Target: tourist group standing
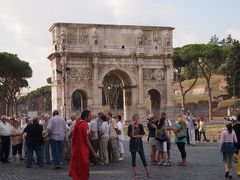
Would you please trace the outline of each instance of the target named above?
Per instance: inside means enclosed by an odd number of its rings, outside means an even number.
[[[107,113],[99,112],[95,117],[90,110],[84,110],[79,117],[72,115],[70,120],[66,120],[60,115],[58,110],[54,110],[51,118],[48,114],[44,114],[39,118],[27,118],[22,122],[6,116],[1,116],[0,128],[1,142],[0,160],[4,163],[14,163],[17,159],[22,160],[26,159],[26,167],[31,168],[35,160],[38,167],[42,167],[46,164],[52,164],[55,170],[60,169],[65,160],[70,160],[69,169],[69,175],[75,180],[87,180],[89,177],[89,166],[101,164],[107,165],[111,162],[120,161],[124,159],[124,133],[121,115],[112,115],[112,113]],[[156,165],[168,167],[172,165],[171,152],[171,135],[175,134],[174,143],[178,148],[181,159],[178,166],[187,166],[187,161],[186,144],[194,145],[201,140],[202,135],[205,142],[206,140],[206,123],[202,117],[197,118],[191,113],[179,117],[176,122],[172,122],[166,117],[166,113],[162,112],[159,119],[152,115],[147,117],[147,127],[149,131],[148,138],[151,147],[151,165]],[[221,138],[220,142],[224,165],[226,178],[232,178],[232,171],[234,158],[240,159],[240,114],[233,126],[231,122],[226,123],[226,127],[221,133]],[[131,159],[134,179],[139,177],[139,172],[136,159],[138,154],[141,160],[146,173],[146,177],[151,177],[151,175],[145,154],[143,143],[143,137],[145,134],[144,126],[140,122],[139,116],[136,114],[132,116],[132,121],[127,129],[127,134],[130,138],[129,143],[129,150],[131,154]],[[240,175],[240,160],[236,165],[237,174]]]

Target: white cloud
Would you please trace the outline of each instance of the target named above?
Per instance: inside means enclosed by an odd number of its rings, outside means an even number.
[[[204,43],[206,43],[204,38],[198,34],[200,33],[193,29],[195,28],[190,27],[186,24],[180,22],[176,24],[176,29],[174,30],[173,37],[173,46],[175,47],[179,47],[183,46],[187,44]]]
[[[150,24],[158,25],[162,22],[165,22],[166,19],[175,17],[176,13],[176,7],[173,5],[169,3],[168,4],[164,4],[159,1],[139,0],[102,0],[105,5],[112,14],[114,17],[117,23],[126,24],[135,24],[152,25]]]
[[[22,45],[26,46],[28,41],[26,40],[31,36],[33,35],[33,30],[28,26],[21,21],[17,16],[17,15],[12,14],[12,12],[6,13],[1,11],[0,14],[0,23],[8,32],[12,33],[16,40],[22,44]]]

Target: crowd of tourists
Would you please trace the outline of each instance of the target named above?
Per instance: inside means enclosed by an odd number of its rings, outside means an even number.
[[[54,169],[61,169],[62,164],[66,161],[70,161],[69,166],[69,174],[74,180],[85,179],[89,179],[89,165],[95,165],[102,164],[107,165],[111,162],[120,161],[124,160],[124,133],[121,115],[112,115],[112,113],[106,113],[100,112],[95,116],[88,110],[84,110],[80,116],[72,115],[70,119],[66,120],[59,114],[58,110],[54,110],[51,118],[48,114],[42,114],[41,117],[18,119],[10,118],[4,115],[1,116],[0,129],[0,133],[1,137],[0,142],[0,159],[3,163],[14,163],[18,157],[20,161],[25,160],[27,168],[31,168],[34,160],[39,167],[43,167],[46,164],[52,164]],[[151,165],[156,165],[169,167],[171,164],[171,155],[172,135],[175,135],[174,142],[177,146],[181,156],[181,160],[177,165],[182,166],[187,166],[187,156],[185,146],[187,144],[195,146],[200,140],[203,134],[203,142],[207,142],[206,135],[206,125],[205,121],[202,117],[196,118],[193,113],[189,112],[180,116],[176,122],[171,121],[166,117],[166,113],[162,112],[159,119],[152,115],[147,116],[148,139],[151,149]],[[222,131],[221,138],[221,150],[225,167],[225,177],[232,178],[232,170],[234,158],[240,159],[240,153],[237,152],[240,148],[240,116],[239,114],[234,125],[230,122],[226,124],[226,128]],[[129,151],[131,152],[133,175],[136,179],[138,176],[138,170],[136,162],[138,152],[146,172],[146,177],[151,177],[144,151],[143,141],[142,139],[145,134],[144,126],[139,122],[139,116],[136,114],[132,116],[132,121],[127,130],[127,134],[130,138],[129,145]],[[240,160],[237,164],[237,174],[240,175]]]

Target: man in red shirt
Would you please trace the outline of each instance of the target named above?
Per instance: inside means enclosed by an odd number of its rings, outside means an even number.
[[[84,110],[81,114],[81,119],[77,118],[75,126],[72,135],[71,159],[70,164],[69,174],[73,179],[74,180],[88,180],[89,176],[89,149],[97,160],[98,156],[92,147],[88,137],[88,125],[87,123],[91,121],[93,117],[92,113],[88,110]]]

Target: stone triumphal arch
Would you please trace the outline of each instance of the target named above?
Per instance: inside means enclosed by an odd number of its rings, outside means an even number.
[[[125,122],[131,120],[132,115],[136,113],[140,115],[140,117],[145,119],[146,114],[153,113],[159,116],[161,112],[165,111],[172,118],[173,106],[173,91],[172,87],[173,79],[173,74],[172,55],[173,51],[172,44],[172,34],[173,28],[169,27],[160,27],[140,26],[118,25],[79,24],[62,23],[56,23],[49,29],[52,35],[51,52],[48,58],[50,59],[52,70],[52,108],[61,110],[61,114],[68,118],[79,106],[81,110],[88,108],[95,113],[102,110],[102,100],[103,80],[106,75],[113,74],[119,77],[122,81],[124,118]],[[79,101],[73,100],[73,97],[80,97]]]

